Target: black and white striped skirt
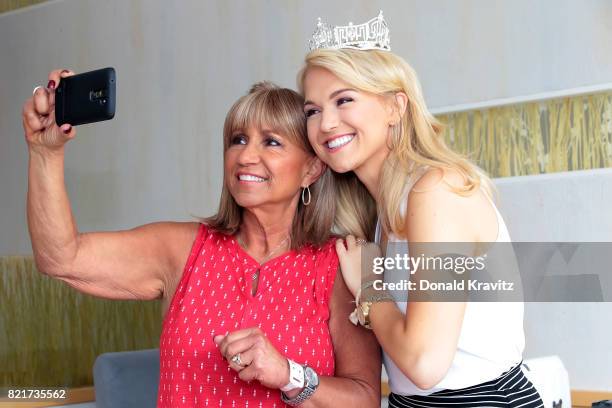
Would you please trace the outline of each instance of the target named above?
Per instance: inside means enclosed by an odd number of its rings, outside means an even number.
[[[521,369],[521,364],[495,379],[478,385],[456,390],[444,390],[425,396],[404,396],[391,393],[389,397],[389,408],[414,408],[471,407],[503,407],[540,408],[544,406],[539,394],[532,384],[525,376]]]

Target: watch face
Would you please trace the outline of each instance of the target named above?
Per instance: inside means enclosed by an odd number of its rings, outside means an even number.
[[[370,305],[368,302],[367,302],[360,304],[360,307],[358,307],[358,320],[361,325],[365,327],[367,325]]]
[[[306,366],[305,370],[305,374],[306,382],[310,387],[314,387],[318,386],[319,381],[318,377],[316,373],[312,368]]]
[[[363,326],[365,323],[365,318],[362,307],[359,307],[358,310],[358,319],[359,323]]]

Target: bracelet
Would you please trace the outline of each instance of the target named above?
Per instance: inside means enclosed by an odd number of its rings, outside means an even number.
[[[381,293],[375,293],[368,296],[361,300],[360,303],[368,302],[373,303],[375,303],[383,301],[395,301],[395,298],[390,294],[386,291],[381,291]]]
[[[361,285],[360,290],[364,290],[368,288],[373,286],[375,282],[379,280],[380,279],[377,279],[373,280],[367,281]]]
[[[362,289],[367,289],[373,285],[375,281],[370,281],[363,284],[361,288],[358,290],[355,302],[356,306],[353,312],[349,316],[349,320],[356,326],[360,324],[367,329],[371,329],[369,315],[371,304],[384,301],[395,301],[395,299],[388,291],[384,290],[376,291],[370,294],[363,299],[361,299]]]
[[[369,280],[371,281],[367,281],[361,285],[361,286],[358,290],[355,297],[355,303],[358,304],[360,303],[359,300],[361,296],[362,291],[370,287],[372,287],[377,280]]]
[[[377,302],[385,300],[390,300],[394,301],[395,300],[393,296],[385,290],[376,290],[375,288],[375,293],[367,296],[362,299],[362,295],[363,291],[373,286],[378,280],[372,280],[364,283],[358,291],[356,297],[355,303],[358,305],[364,302]]]

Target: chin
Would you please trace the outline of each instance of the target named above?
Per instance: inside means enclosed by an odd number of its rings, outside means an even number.
[[[335,172],[338,173],[346,173],[352,171],[356,168],[358,167],[353,163],[352,163],[345,161],[340,161],[336,162],[331,162],[326,164]]]
[[[234,199],[239,206],[244,207],[251,207],[256,206],[262,204],[263,199],[262,201],[261,197],[234,197]]]
[[[258,197],[246,197],[243,195],[238,194],[236,195],[232,194],[232,196],[237,205],[243,208],[255,207],[256,206],[260,204],[262,200]]]
[[[352,172],[352,168],[348,167],[338,167],[336,168],[332,167],[332,170],[337,173],[341,174],[350,172],[351,170]]]

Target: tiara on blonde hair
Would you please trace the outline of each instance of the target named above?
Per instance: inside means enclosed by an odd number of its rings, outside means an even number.
[[[345,48],[361,50],[381,50],[390,51],[390,42],[389,29],[381,10],[378,16],[362,24],[355,25],[351,22],[346,26],[337,26],[333,27],[327,24],[323,23],[320,17],[318,19],[317,27],[308,43],[309,51],[320,49],[338,49]]]

